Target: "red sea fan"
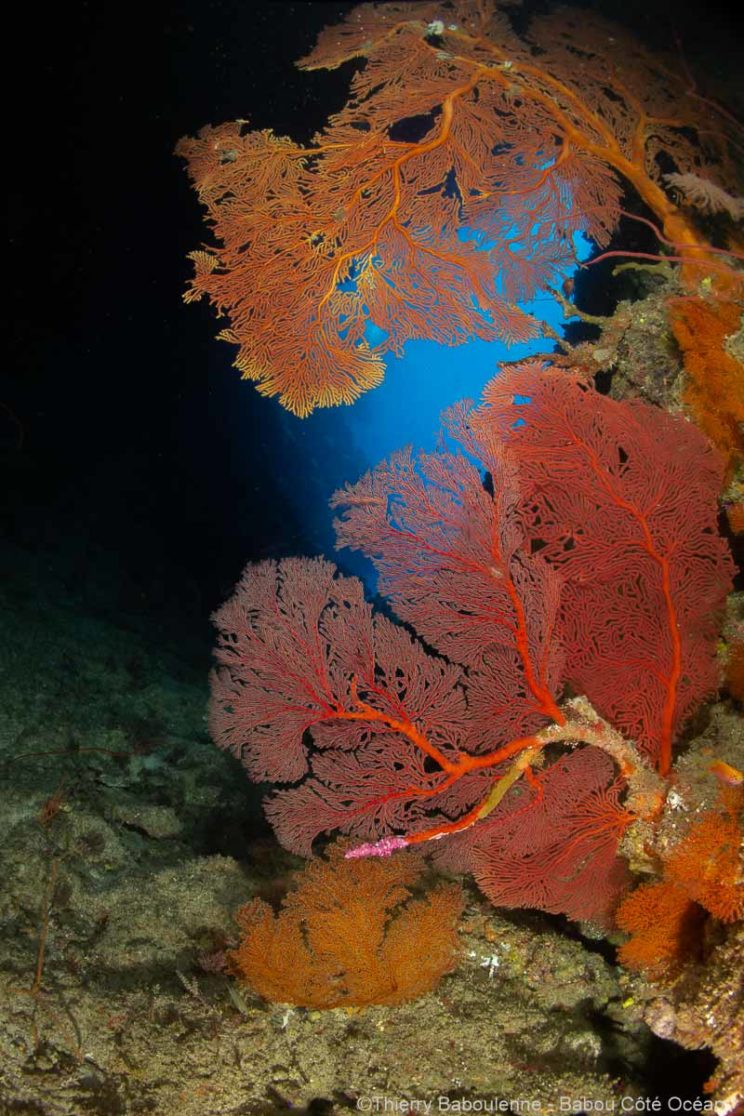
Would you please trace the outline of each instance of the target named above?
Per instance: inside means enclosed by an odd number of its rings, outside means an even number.
[[[522,784],[499,813],[443,844],[435,859],[444,868],[471,872],[483,892],[497,907],[532,908],[608,924],[620,894],[628,886],[629,874],[624,860],[617,855],[618,843],[634,817],[620,805],[624,783],[608,755],[591,746],[565,756],[550,766],[541,779],[539,797]]]
[[[344,578],[325,560],[291,559],[248,567],[234,597],[214,617],[220,630],[211,723],[216,741],[240,757],[254,779],[279,785],[265,805],[268,816],[285,846],[307,856],[317,835],[336,830],[369,840],[354,855],[386,855],[398,847],[464,832],[451,846],[495,901],[606,920],[625,877],[616,855],[621,836],[635,816],[649,817],[659,802],[659,782],[649,765],[668,771],[672,742],[687,714],[715,685],[715,618],[729,585],[731,562],[714,526],[721,461],[695,427],[646,405],[614,402],[599,395],[577,374],[532,365],[511,367],[489,385],[481,408],[454,407],[447,417],[443,444],[434,455],[399,454],[335,496],[340,544],[361,548],[379,569],[380,585],[398,614],[420,636],[371,611],[358,580]],[[586,695],[561,702],[566,682]]]
[[[218,666],[213,675],[210,729],[215,740],[242,760],[253,780],[294,785],[275,794],[267,803],[267,813],[285,847],[307,856],[318,833],[337,829],[360,836],[421,828],[444,807],[457,815],[477,800],[485,775],[476,771],[458,780],[455,795],[452,781],[440,780],[441,769],[472,750],[473,727],[468,720],[462,669],[428,654],[404,629],[371,612],[358,579],[339,577],[333,565],[322,560],[297,558],[247,567],[234,595],[214,617],[221,633],[216,655]]]
[[[579,375],[528,362],[489,382],[483,404],[472,417],[476,442],[501,438],[518,464],[525,527],[547,562],[564,576],[561,623],[566,657],[565,677],[592,701],[596,709],[654,760],[663,773],[669,772],[674,738],[690,713],[718,687],[715,636],[733,568],[727,546],[717,531],[717,497],[723,482],[722,459],[694,425],[640,401],[618,402],[599,394]]]
[[[492,707],[486,728],[491,741],[526,732],[558,714],[555,698],[562,662],[562,643],[556,628],[561,579],[539,556],[528,553],[519,503],[519,483],[514,461],[495,443],[473,447],[464,407],[452,409],[446,424],[454,447],[416,456],[405,450],[334,495],[331,505],[343,513],[335,523],[339,545],[362,550],[374,563],[380,576],[379,590],[389,599],[398,615],[441,654],[476,673],[487,672],[495,697],[503,689],[503,724]],[[483,485],[483,468],[488,472],[489,484]]]

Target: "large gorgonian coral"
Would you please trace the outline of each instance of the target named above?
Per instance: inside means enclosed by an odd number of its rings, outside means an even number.
[[[253,779],[281,785],[266,801],[267,814],[284,846],[308,856],[317,835],[336,830],[375,842],[362,851],[382,853],[447,835],[453,863],[471,870],[495,904],[534,907],[607,920],[626,877],[617,847],[629,825],[658,811],[671,765],[673,742],[689,715],[717,685],[716,621],[730,583],[731,561],[716,526],[716,498],[722,478],[721,458],[692,424],[642,403],[620,403],[598,394],[580,374],[532,365],[507,368],[488,386],[481,408],[453,407],[445,427],[449,443],[433,454],[400,453],[336,496],[339,543],[361,548],[378,567],[381,591],[421,641],[365,603],[362,584],[320,559],[291,559],[248,566],[234,596],[214,616],[220,633],[210,725],[216,742],[240,757]],[[566,684],[586,697],[564,700]]]
[[[411,889],[418,883],[422,868],[421,859],[411,852],[387,861],[345,860],[343,844],[331,847],[327,858],[310,861],[285,899],[277,916],[263,900],[253,900],[237,914],[242,933],[239,947],[229,955],[232,969],[267,1000],[317,1008],[401,1003],[430,991],[455,964],[458,920],[464,904],[461,888],[455,883],[439,883],[414,899]]]
[[[735,191],[735,175],[727,144],[730,120],[674,73],[673,65],[650,54],[627,33],[588,11],[564,9],[536,17],[522,35],[494,3],[467,0],[436,2],[361,4],[338,26],[326,29],[301,69],[334,68],[351,59],[364,60],[354,76],[347,104],[306,147],[267,131],[248,131],[243,121],[206,129],[178,144],[218,243],[192,254],[196,272],[186,299],[206,295],[230,323],[219,336],[239,346],[236,367],[262,391],[303,417],[317,407],[350,402],[382,380],[385,351],[399,352],[410,338],[428,338],[453,346],[471,337],[520,341],[541,333],[541,325],[516,305],[558,279],[576,261],[573,234],[580,229],[602,248],[617,225],[622,188],[631,187],[658,221],[672,259],[679,259],[688,278],[731,272],[719,248],[711,250],[676,197],[689,175]],[[383,330],[384,340],[371,343],[368,322]]]

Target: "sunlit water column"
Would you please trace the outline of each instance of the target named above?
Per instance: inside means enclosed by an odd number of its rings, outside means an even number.
[[[455,348],[428,341],[408,342],[401,357],[387,355],[387,370],[383,384],[359,398],[353,406],[319,410],[303,420],[284,412],[283,422],[287,438],[282,473],[282,485],[287,499],[304,526],[306,551],[334,556],[334,539],[327,502],[333,491],[347,481],[355,481],[361,474],[394,451],[407,445],[426,450],[435,448],[441,412],[463,397],[477,400],[485,384],[496,372],[499,361],[512,361],[553,349],[551,338],[538,337],[529,342],[508,346],[501,342],[486,342],[476,339]],[[559,332],[567,320],[555,298],[548,291],[540,293],[530,302],[520,304],[522,309]],[[335,558],[345,571],[363,576],[370,590],[374,588],[374,574],[370,565],[358,555],[343,552]],[[579,260],[589,257],[593,246],[579,233],[574,240]],[[383,342],[385,336],[370,323],[366,334],[371,345]]]

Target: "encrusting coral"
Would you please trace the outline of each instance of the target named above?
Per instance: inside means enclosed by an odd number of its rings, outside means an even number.
[[[398,1003],[417,998],[436,986],[441,976],[455,967],[457,927],[464,903],[460,885],[443,882],[415,897],[411,894],[421,875],[422,861],[413,852],[386,860],[345,860],[343,842],[332,846],[327,858],[310,861],[285,899],[277,916],[265,901],[256,898],[240,910],[237,917],[243,934],[239,947],[230,954],[230,965],[238,975],[266,1000],[316,1008]]]

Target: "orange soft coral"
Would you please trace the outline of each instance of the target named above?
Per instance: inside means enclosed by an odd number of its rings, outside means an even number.
[[[687,380],[683,398],[698,424],[723,454],[727,463],[727,472],[730,477],[744,457],[744,442],[741,431],[744,420],[744,371],[741,364],[725,347],[725,339],[739,329],[741,311],[735,303],[682,296],[670,302],[670,320],[674,336],[682,352]]]
[[[744,916],[744,886],[740,850],[742,835],[741,825],[733,812],[724,815],[711,810],[693,825],[684,839],[672,851],[665,864],[665,878],[679,886],[692,899],[721,921],[732,922]]]
[[[414,900],[410,893],[421,872],[421,859],[410,853],[384,860],[345,860],[342,844],[333,847],[328,860],[312,860],[304,870],[295,889],[287,896],[278,915],[263,900],[254,900],[239,911],[238,920],[244,933],[240,945],[230,956],[232,969],[266,1000],[316,1008],[404,1002],[429,992],[455,963],[456,927],[464,903],[460,886],[442,883]]]
[[[721,809],[708,811],[692,824],[684,838],[663,858],[663,877],[660,881],[639,886],[621,903],[616,915],[617,926],[632,936],[619,950],[619,960],[630,968],[641,970],[653,978],[673,976],[682,964],[694,954],[705,911],[724,922],[732,922],[744,916],[744,880],[741,858],[742,826],[737,812],[741,803],[742,789],[738,787],[724,787],[721,793]]]
[[[696,946],[704,913],[679,887],[667,881],[639,885],[620,905],[616,917],[617,926],[631,936],[620,948],[618,955],[620,962],[628,968],[644,972],[647,976],[657,979],[674,975]]]

